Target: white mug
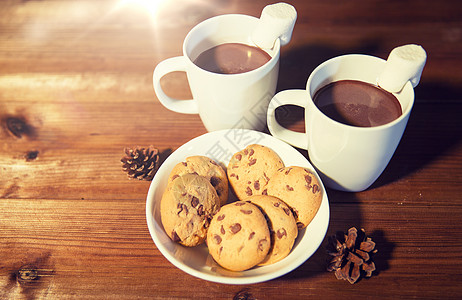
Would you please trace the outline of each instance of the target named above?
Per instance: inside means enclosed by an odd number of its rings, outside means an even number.
[[[328,117],[317,108],[313,101],[314,94],[322,87],[332,82],[340,80],[357,80],[377,85],[377,80],[385,65],[386,61],[380,58],[366,55],[351,54],[336,57],[322,63],[309,76],[305,90],[287,90],[280,92],[273,97],[268,108],[267,119],[268,126],[272,135],[294,146],[308,151],[309,159],[318,171],[325,185],[336,190],[356,192],[365,190],[378,178],[385,168],[396,150],[407,124],[414,102],[414,91],[411,82],[407,82],[401,92],[393,94],[400,102],[402,110],[402,116],[384,125],[372,127],[358,127],[342,124]],[[280,106],[291,104],[305,108],[305,134],[289,130],[277,123],[275,116],[275,109]]]
[[[159,63],[154,70],[153,77],[154,90],[160,102],[168,109],[179,113],[192,114],[199,114],[202,121],[208,131],[235,128],[241,128],[259,130],[263,130],[266,124],[266,113],[269,102],[275,93],[279,69],[280,43],[279,38],[272,49],[264,49],[272,58],[262,66],[248,72],[236,74],[220,74],[207,71],[194,64],[194,60],[203,52],[208,49],[223,43],[238,43],[250,45],[254,45],[251,40],[251,35],[259,19],[248,15],[228,14],[210,18],[196,25],[187,35],[183,44],[183,56],[169,58]],[[184,100],[174,99],[166,95],[160,84],[161,77],[173,71],[186,71],[189,86],[194,99]]]

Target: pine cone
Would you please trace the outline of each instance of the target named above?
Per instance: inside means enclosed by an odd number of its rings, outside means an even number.
[[[126,156],[121,159],[123,170],[127,172],[129,178],[149,181],[153,179],[154,175],[157,170],[159,166],[159,151],[151,145],[147,149],[139,147],[138,146],[133,149],[126,148],[124,149]]]
[[[336,278],[346,280],[353,284],[362,276],[371,277],[373,272],[376,268],[374,263],[371,258],[371,254],[376,253],[375,244],[368,236],[367,239],[363,228],[359,233],[355,227],[353,227],[348,230],[348,236],[342,233],[328,237],[327,253],[334,257],[329,261],[327,269],[329,271],[335,271]]]

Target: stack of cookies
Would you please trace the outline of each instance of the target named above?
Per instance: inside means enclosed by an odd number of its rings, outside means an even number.
[[[164,228],[168,236],[174,241],[186,246],[196,246],[201,244],[205,241],[207,229],[213,216],[217,213],[221,206],[227,202],[228,196],[228,182],[226,173],[223,168],[210,158],[202,156],[192,156],[175,166],[171,172],[168,181],[167,187],[162,197],[160,205],[161,220]]]
[[[257,265],[268,265],[281,260],[289,254],[300,229],[307,227],[316,214],[322,201],[322,190],[316,176],[308,170],[297,166],[287,167],[273,150],[265,146],[253,144],[234,154],[227,167],[227,172],[210,158],[202,156],[189,157],[174,167],[170,175],[167,188],[162,198],[160,207],[162,223],[167,234],[172,240],[186,246],[194,246],[206,242],[210,254],[217,263],[228,270],[241,271],[249,269]],[[228,183],[238,200],[228,204]]]

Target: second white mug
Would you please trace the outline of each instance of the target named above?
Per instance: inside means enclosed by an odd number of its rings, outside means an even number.
[[[400,92],[393,94],[401,104],[402,115],[393,121],[384,125],[372,127],[359,127],[343,124],[328,117],[318,109],[313,101],[313,97],[318,90],[329,83],[341,80],[355,80],[375,84],[385,65],[386,61],[380,58],[364,55],[351,54],[333,58],[321,64],[312,72],[307,81],[306,90],[287,90],[280,92],[274,96],[269,105],[267,117],[268,126],[272,135],[296,147],[308,150],[310,160],[319,173],[325,185],[334,189],[355,192],[365,190],[378,178],[385,168],[393,155],[400,141],[408,121],[414,102],[414,92],[412,84],[408,81]],[[290,104],[305,108],[305,134],[289,130],[283,127],[276,121],[275,114],[276,107]]]

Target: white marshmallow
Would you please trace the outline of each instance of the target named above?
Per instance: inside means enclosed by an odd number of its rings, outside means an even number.
[[[293,30],[297,16],[297,12],[293,6],[286,3],[275,3],[277,4],[268,5],[263,8],[258,24],[255,30],[252,34],[252,39],[255,44],[261,48],[269,49],[273,48],[275,40],[280,37],[281,46],[285,45],[290,42]]]
[[[385,66],[384,70],[378,79],[378,85],[389,92],[399,92],[410,79],[413,88],[417,86],[420,80],[421,75],[426,62],[427,56],[425,50],[419,45],[410,44],[395,48],[390,53]]]

